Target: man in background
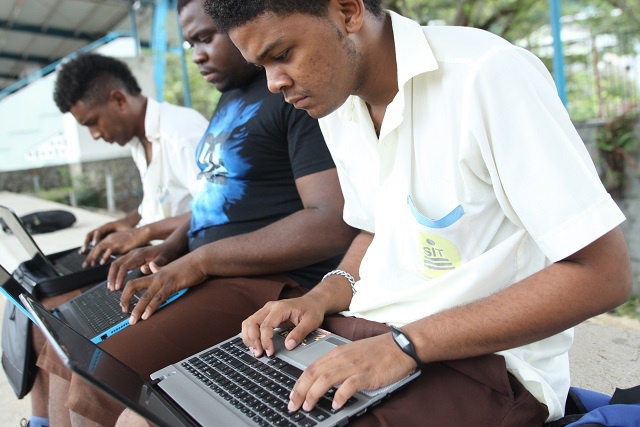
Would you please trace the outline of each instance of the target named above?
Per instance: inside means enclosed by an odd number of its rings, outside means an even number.
[[[186,217],[179,217],[189,211],[189,204],[197,188],[197,167],[195,161],[195,150],[208,122],[200,113],[192,109],[159,102],[144,95],[136,79],[125,63],[115,58],[94,54],[83,54],[63,64],[58,73],[53,98],[62,113],[70,112],[81,126],[86,126],[94,139],[129,147],[134,161],[140,173],[143,192],[143,197],[139,207],[122,218],[105,224],[88,233],[81,251],[88,251],[86,265],[105,262],[111,255],[122,254],[153,241],[166,238]]]

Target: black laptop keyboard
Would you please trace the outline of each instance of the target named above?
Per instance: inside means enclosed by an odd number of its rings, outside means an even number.
[[[58,258],[54,262],[57,271],[62,274],[65,275],[71,274],[83,270],[82,264],[86,258],[86,254],[81,254],[74,250]]]
[[[83,294],[80,298],[73,300],[74,305],[82,314],[89,325],[96,334],[102,333],[119,322],[130,317],[130,314],[122,311],[120,304],[121,291],[111,291],[105,286],[99,286]],[[133,300],[137,300],[138,296],[136,295]]]
[[[259,426],[312,427],[336,413],[331,407],[331,401],[335,388],[330,390],[318,403],[311,412],[303,411],[290,412],[287,408],[290,393],[296,380],[303,373],[300,369],[275,357],[265,363],[252,356],[239,337],[214,349],[201,353],[187,361],[182,362],[182,366],[190,373]],[[357,399],[352,397],[343,407],[351,406]]]

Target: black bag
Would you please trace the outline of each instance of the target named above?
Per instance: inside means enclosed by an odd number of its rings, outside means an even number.
[[[28,317],[11,302],[7,300],[5,305],[4,316],[2,327],[2,365],[8,380],[13,389],[15,394],[18,399],[22,399],[25,395],[29,393],[34,383],[38,370],[36,363],[36,356],[33,348],[32,333],[32,324]]]
[[[69,227],[75,223],[76,219],[75,215],[70,212],[62,210],[50,210],[31,213],[20,217],[22,223],[30,234],[38,234],[51,232]],[[5,232],[9,234],[12,232],[0,218],[0,224]]]

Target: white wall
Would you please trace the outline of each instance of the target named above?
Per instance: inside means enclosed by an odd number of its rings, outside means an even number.
[[[31,169],[124,157],[131,155],[129,149],[106,143],[102,140],[94,141],[85,127],[80,127],[69,113],[62,115],[53,101],[53,90],[57,73],[54,72],[35,81],[13,94],[6,97],[0,101],[0,172]],[[115,56],[127,63],[136,77],[145,95],[155,97],[153,73],[153,60],[148,57],[132,57],[133,52],[131,39],[118,39],[100,48],[98,52]]]

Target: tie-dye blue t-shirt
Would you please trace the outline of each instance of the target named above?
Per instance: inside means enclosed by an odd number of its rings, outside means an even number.
[[[282,94],[273,94],[268,91],[265,77],[263,73],[247,87],[224,92],[208,128],[197,149],[196,160],[201,171],[198,178],[205,181],[191,203],[192,213],[190,232],[190,249],[224,238],[257,230],[303,208],[295,183],[295,179],[335,167],[324,141],[317,122],[304,111],[296,109],[284,101]]]

